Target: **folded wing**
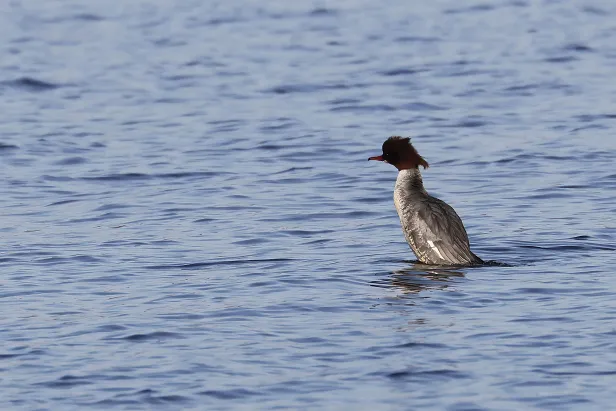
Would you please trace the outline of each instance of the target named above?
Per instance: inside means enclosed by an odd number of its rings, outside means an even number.
[[[412,234],[415,244],[426,244],[426,249],[422,250],[434,263],[465,264],[475,264],[483,262],[470,249],[468,236],[460,218],[452,207],[440,200],[432,197],[430,201],[425,202],[418,212],[418,224]]]

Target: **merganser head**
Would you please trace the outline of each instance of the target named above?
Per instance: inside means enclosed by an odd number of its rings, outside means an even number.
[[[410,142],[410,138],[406,137],[393,136],[384,141],[382,148],[383,154],[379,156],[370,157],[369,160],[383,161],[393,165],[399,170],[418,168],[421,164],[424,168],[429,168],[429,164],[419,155],[417,151]]]

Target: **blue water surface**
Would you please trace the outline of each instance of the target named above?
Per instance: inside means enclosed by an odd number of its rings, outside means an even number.
[[[608,410],[616,401],[616,70],[616,3],[608,1],[374,1],[356,0],[294,2],[278,0],[209,2],[32,0],[0,4],[0,233],[0,410],[273,410]],[[432,165],[423,175],[427,190],[455,207],[466,225],[475,253],[508,266],[444,269],[419,265],[404,240],[391,198],[397,171],[389,165],[367,161],[390,135],[412,136],[417,149]]]

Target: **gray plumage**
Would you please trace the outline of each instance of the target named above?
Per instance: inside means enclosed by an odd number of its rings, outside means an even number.
[[[394,192],[394,201],[402,226],[405,237],[408,243],[420,262],[427,264],[440,265],[471,265],[484,263],[483,261],[471,251],[467,234],[462,221],[453,208],[441,200],[429,195],[424,188],[421,174],[418,168],[400,170],[396,182]]]

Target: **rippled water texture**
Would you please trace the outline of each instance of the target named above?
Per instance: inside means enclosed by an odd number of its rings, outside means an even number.
[[[1,166],[0,409],[49,410],[255,409],[342,410],[608,410],[616,401],[616,166],[616,3],[609,1],[369,1],[295,2],[278,0],[213,2],[33,0],[0,4],[0,162]],[[465,222],[474,252],[483,258],[509,264],[468,269],[437,269],[417,264],[402,235],[392,198],[395,169],[369,161],[388,135],[409,135],[431,166],[423,175],[427,190],[454,206]]]

